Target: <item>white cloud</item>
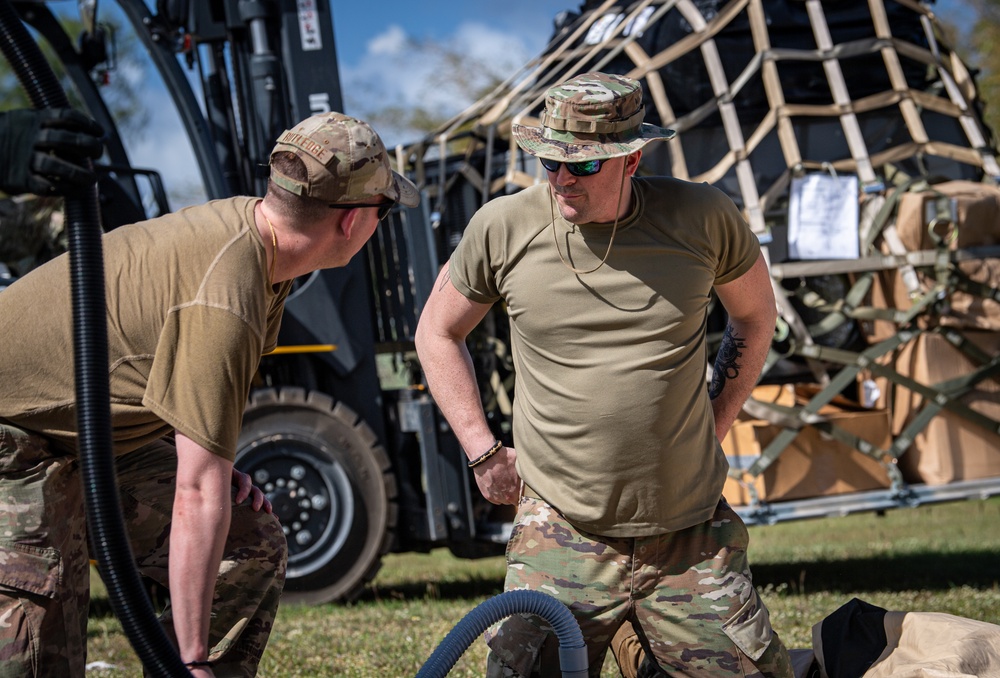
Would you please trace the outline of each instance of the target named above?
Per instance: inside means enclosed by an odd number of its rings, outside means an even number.
[[[459,47],[465,48],[470,55],[475,56],[495,58],[500,64],[506,64],[514,68],[519,67],[529,58],[528,49],[521,37],[509,33],[498,31],[480,23],[464,23],[458,27],[454,40]]]
[[[408,34],[399,26],[392,24],[368,42],[365,53],[353,62],[342,62],[340,66],[346,113],[369,118],[380,111],[392,108],[409,109],[419,106],[439,112],[445,117],[459,113],[472,103],[480,90],[488,85],[493,77],[506,78],[518,71],[527,61],[536,55],[520,35],[500,30],[478,22],[469,22],[458,25],[451,34],[439,40],[423,41]],[[383,123],[377,126],[388,146],[413,141],[423,133],[416,130],[392,127]],[[464,55],[464,61],[457,63],[451,58],[457,55]]]
[[[390,25],[385,31],[377,35],[367,45],[368,53],[374,55],[396,55],[402,52],[406,46],[407,36],[405,31],[399,25]]]

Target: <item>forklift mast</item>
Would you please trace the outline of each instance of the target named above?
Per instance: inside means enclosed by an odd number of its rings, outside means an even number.
[[[343,109],[330,6],[326,0],[303,2],[263,0],[211,0],[197,3],[190,0],[159,0],[152,38],[161,44],[178,45],[190,65],[201,62],[206,110],[205,120],[216,151],[215,155],[228,176],[228,194],[263,194],[266,187],[268,156],[275,139],[288,127],[313,114]]]

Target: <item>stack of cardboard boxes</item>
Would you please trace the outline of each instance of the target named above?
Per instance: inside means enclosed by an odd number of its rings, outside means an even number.
[[[907,193],[900,198],[896,222],[899,239],[908,251],[935,250],[941,247],[953,251],[1000,245],[1000,191],[995,187],[967,181],[951,181],[933,186],[933,190]],[[898,462],[906,482],[938,485],[958,481],[1000,476],[1000,434],[944,408],[918,433]],[[987,360],[1000,355],[1000,301],[953,288],[939,308],[917,318],[919,328],[947,327],[980,351]],[[969,375],[982,365],[941,334],[928,332],[921,334],[881,361],[899,374],[931,387]],[[877,380],[882,397],[876,405],[891,412],[891,431],[895,438],[927,405],[927,399],[902,385],[883,379]],[[961,403],[994,420],[1000,421],[1000,369],[955,398]],[[881,274],[872,292],[873,306],[910,310],[913,297],[896,269]],[[963,277],[989,288],[1000,288],[1000,256],[962,259],[952,266]],[[894,336],[899,329],[892,323],[877,321],[866,325],[871,344]],[[930,271],[920,275],[921,292],[929,290],[936,280]]]
[[[899,460],[899,466],[906,482],[939,485],[956,481],[1000,477],[1000,434],[947,409],[941,409],[915,437]],[[943,336],[938,334],[923,334],[905,345],[889,362],[897,373],[911,378],[923,385],[932,386],[970,374],[979,366]],[[879,379],[884,396],[877,405],[891,412],[891,430],[894,437],[899,435],[928,404],[927,399],[902,385]],[[1000,421],[1000,370],[993,377],[980,381],[954,400],[996,421]],[[961,336],[990,356],[1000,355],[1000,332],[964,331]]]
[[[807,424],[764,472],[755,477],[745,473],[739,478],[728,478],[724,491],[727,501],[733,505],[750,505],[754,493],[761,500],[770,502],[809,498],[867,490],[887,488],[890,482],[883,462],[829,436],[815,427]],[[865,410],[842,398],[836,398],[833,403],[820,408],[818,414],[834,425],[884,450],[891,442],[888,412],[881,410]],[[732,469],[747,471],[783,428],[770,421],[742,416],[731,428],[722,444]],[[752,397],[756,400],[788,407],[803,406],[816,391],[813,387],[787,385],[757,386]]]

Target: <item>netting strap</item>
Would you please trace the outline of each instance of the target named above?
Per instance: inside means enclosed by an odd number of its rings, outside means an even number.
[[[968,138],[973,149],[979,151],[985,171],[995,179],[1000,178],[1000,168],[994,155],[988,148],[983,132],[976,118],[970,113],[968,103],[952,71],[944,66],[938,42],[929,16],[925,12],[920,19],[937,65],[941,80],[950,99],[961,109],[962,113],[959,117],[960,123]],[[959,80],[971,87],[972,78],[962,62],[956,55],[952,54],[951,65]]]
[[[901,332],[859,353],[822,346],[814,343],[793,345],[792,353],[811,360],[840,363],[845,366],[832,377],[799,413],[800,417],[816,414],[820,408],[827,404],[857,378],[858,373],[864,369],[875,369],[878,358],[897,349],[922,330]],[[762,452],[760,456],[745,472],[755,477],[768,468],[798,435],[798,429],[784,428]],[[915,302],[911,308],[899,314],[898,319],[902,325],[907,326],[932,303],[939,298],[942,290],[935,286]]]
[[[883,0],[869,0],[869,5],[877,37],[887,41],[881,51],[893,90],[898,96],[898,104],[902,117],[911,137],[918,143],[927,143],[929,139],[922,120],[912,97],[909,96],[910,89],[897,52],[892,45],[892,32]]]
[[[835,58],[824,58],[823,64],[835,103],[841,111],[841,122],[850,152],[856,164],[859,177],[865,186],[877,186],[881,188],[881,184],[874,171],[857,117],[853,111],[853,105],[839,61]],[[833,49],[833,42],[820,0],[806,0],[806,8],[820,52],[827,54]]]

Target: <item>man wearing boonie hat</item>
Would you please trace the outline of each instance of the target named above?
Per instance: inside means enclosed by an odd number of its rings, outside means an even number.
[[[642,86],[625,76],[591,73],[572,78],[548,90],[539,128],[515,124],[511,132],[521,148],[541,160],[549,182],[489,202],[476,212],[423,310],[417,332],[417,351],[431,391],[465,450],[483,496],[496,504],[518,504],[508,547],[506,589],[535,589],[552,595],[572,609],[587,642],[590,676],[599,676],[610,641],[623,625],[635,625],[646,654],[671,676],[792,676],[788,657],[751,582],[746,555],[747,529],[721,495],[728,468],[720,443],[758,378],[773,334],[776,311],[768,273],[757,240],[732,201],[716,188],[666,177],[636,177],[643,146],[652,140],[672,138],[672,131],[643,123]],[[516,376],[512,448],[497,440],[483,412],[465,338],[499,299],[507,304]],[[559,676],[558,643],[547,623],[532,615],[515,615],[488,630],[488,676]],[[724,303],[730,317],[710,386],[706,387],[706,321],[713,293]]]
[[[270,157],[271,180],[264,198],[244,196],[218,200],[110,231],[103,239],[108,317],[109,379],[114,450],[124,517],[138,571],[170,589],[170,609],[163,619],[183,661],[194,676],[253,676],[266,646],[284,582],[287,553],[285,538],[264,494],[233,466],[243,410],[260,357],[275,348],[284,302],[294,278],[321,268],[343,266],[359,251],[394,204],[416,206],[419,197],[414,184],[392,171],[382,140],[365,122],[337,113],[315,115],[282,134]],[[0,493],[4,503],[4,534],[0,536],[0,675],[81,677],[85,674],[89,560],[78,452],[67,260],[65,254],[30,272],[0,293],[0,314],[19,321],[0,325],[0,367],[5,377],[0,399]]]

